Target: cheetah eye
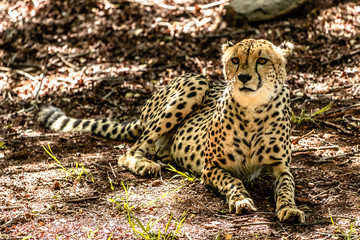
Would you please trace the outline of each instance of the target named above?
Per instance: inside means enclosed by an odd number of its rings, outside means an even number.
[[[231,62],[234,64],[239,64],[239,60],[240,61],[238,57],[233,57],[232,59],[231,57]]]
[[[264,65],[268,62],[268,59],[264,58],[258,58],[257,60],[257,64]]]

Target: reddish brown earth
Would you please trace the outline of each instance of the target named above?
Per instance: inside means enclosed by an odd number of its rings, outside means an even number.
[[[90,239],[135,239],[124,210],[116,207],[109,199],[124,198],[125,194],[121,181],[132,189],[128,205],[134,206],[133,215],[144,224],[164,216],[154,227],[152,231],[164,230],[170,215],[174,214],[168,231],[173,231],[176,223],[185,214],[185,222],[177,236],[181,239],[341,239],[360,238],[360,142],[359,138],[360,120],[360,5],[358,1],[341,1],[311,0],[291,15],[272,22],[229,27],[223,20],[225,10],[223,4],[206,8],[205,1],[196,5],[194,1],[166,1],[166,5],[155,5],[150,2],[121,1],[117,6],[110,6],[104,1],[49,1],[9,0],[0,4],[0,239]],[[296,202],[306,214],[306,223],[293,225],[277,222],[274,216],[273,180],[267,176],[246,185],[258,209],[254,214],[239,216],[229,214],[225,199],[213,190],[205,188],[199,181],[192,183],[183,180],[174,173],[164,169],[161,179],[139,178],[117,166],[116,160],[132,144],[102,139],[89,135],[52,133],[41,128],[35,120],[39,106],[51,104],[59,107],[73,117],[120,117],[123,121],[138,118],[140,107],[152,93],[178,75],[187,72],[203,73],[213,78],[221,78],[220,45],[229,40],[236,42],[245,38],[264,38],[278,44],[287,39],[295,44],[295,51],[288,64],[288,81],[292,88],[292,104],[295,115],[299,117],[302,110],[308,116],[331,103],[330,109],[308,121],[293,124],[293,156],[292,169],[296,182]],[[42,147],[49,145],[65,169],[76,169],[75,162],[82,164],[92,173],[94,183],[89,174],[79,180],[67,178]],[[172,10],[170,6],[181,6],[186,8]]]

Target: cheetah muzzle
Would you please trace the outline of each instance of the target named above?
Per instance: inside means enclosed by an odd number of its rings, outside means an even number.
[[[289,89],[285,82],[286,76],[286,58],[292,51],[292,44],[285,42],[278,47],[265,40],[246,39],[236,44],[224,44],[222,57],[224,82],[212,81],[201,75],[187,74],[175,78],[164,88],[153,95],[142,108],[140,119],[127,123],[120,123],[111,120],[79,119],[67,117],[60,109],[53,107],[43,108],[39,114],[39,119],[45,127],[55,131],[73,131],[88,132],[112,139],[136,141],[129,151],[119,159],[119,164],[134,173],[143,176],[158,176],[161,170],[160,165],[146,158],[147,153],[156,154],[160,157],[201,175],[204,183],[215,188],[226,197],[231,212],[238,214],[256,211],[254,204],[243,184],[242,180],[255,178],[265,166],[269,168],[275,177],[275,188],[276,216],[281,221],[305,222],[305,214],[296,208],[294,197],[294,181],[289,169],[291,158],[290,137],[290,100]]]

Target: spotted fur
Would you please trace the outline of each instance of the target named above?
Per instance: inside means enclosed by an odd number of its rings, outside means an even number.
[[[136,174],[143,176],[157,176],[161,169],[159,164],[146,158],[147,153],[157,154],[165,161],[173,161],[178,165],[202,175],[204,183],[215,188],[227,198],[230,211],[239,214],[257,210],[242,182],[246,178],[251,179],[259,175],[264,167],[270,168],[275,176],[275,189],[276,215],[280,221],[291,221],[304,222],[305,218],[304,213],[296,208],[294,200],[294,181],[289,169],[291,158],[290,137],[290,99],[288,86],[285,84],[286,74],[285,68],[286,58],[292,51],[292,44],[287,41],[278,47],[265,40],[248,39],[234,45],[229,43],[223,46],[224,83],[210,80],[201,75],[187,74],[175,78],[164,88],[153,95],[142,108],[140,119],[131,123],[117,123],[110,120],[82,120],[68,117],[57,108],[49,107],[42,110],[39,114],[39,119],[46,127],[56,131],[75,131],[88,132],[114,139],[136,141],[126,155],[120,157],[119,164]]]

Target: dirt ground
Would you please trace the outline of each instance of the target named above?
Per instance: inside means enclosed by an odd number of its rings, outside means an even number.
[[[232,26],[224,21],[224,3],[220,2],[214,6],[205,5],[210,1],[184,1],[168,0],[161,4],[150,1],[121,1],[113,5],[109,1],[10,0],[0,2],[0,229],[0,239],[137,239],[130,225],[138,220],[144,225],[153,222],[152,233],[161,231],[164,239],[181,239],[353,239],[360,238],[360,103],[360,5],[358,1],[310,0],[299,10],[276,21],[254,24],[242,23]],[[152,93],[166,84],[175,76],[188,72],[201,73],[216,79],[221,79],[220,46],[227,41],[237,42],[245,38],[263,38],[278,44],[285,40],[295,43],[295,50],[288,62],[288,81],[292,89],[292,103],[294,114],[292,137],[293,160],[291,170],[295,178],[297,206],[306,213],[306,224],[287,224],[278,222],[274,216],[273,179],[265,177],[246,184],[258,210],[254,214],[239,216],[229,214],[225,199],[216,192],[203,186],[199,181],[187,181],[174,172],[164,169],[161,178],[153,179],[140,178],[117,166],[116,159],[130,147],[130,143],[112,141],[89,135],[56,133],[49,132],[38,125],[35,117],[40,106],[52,104],[73,117],[93,118],[116,117],[122,121],[136,119],[143,103]],[[64,169],[42,149],[49,145]],[[132,192],[127,199],[122,183]],[[185,216],[181,229],[175,233],[176,227]],[[329,104],[330,108],[323,113],[315,114]]]

